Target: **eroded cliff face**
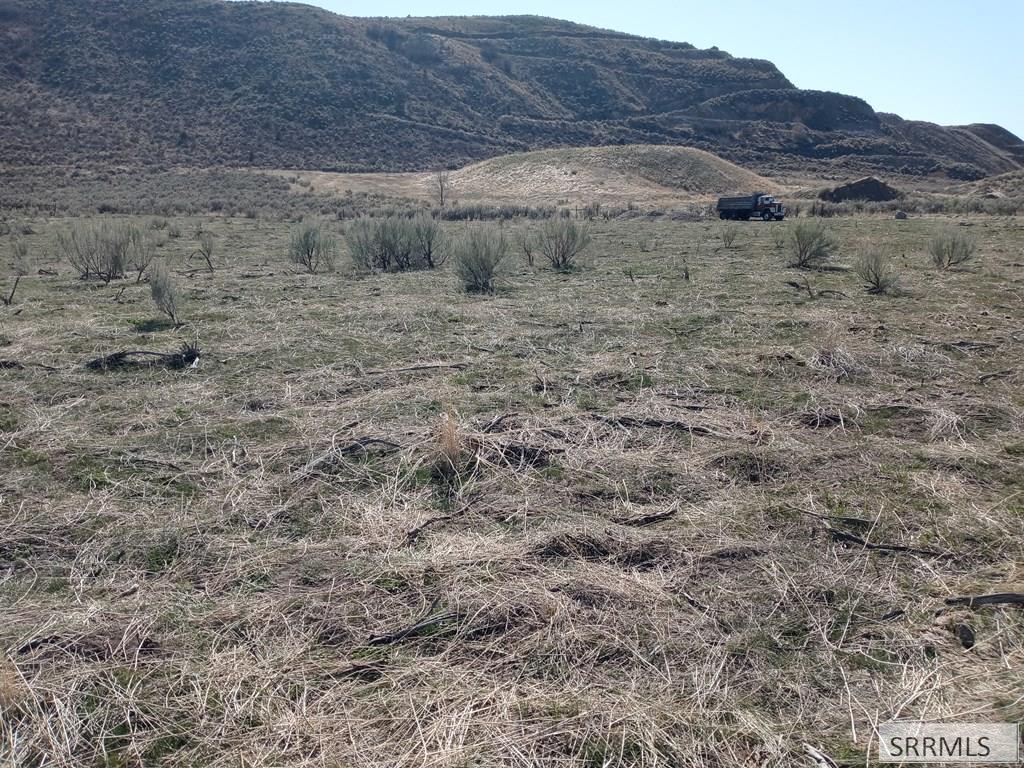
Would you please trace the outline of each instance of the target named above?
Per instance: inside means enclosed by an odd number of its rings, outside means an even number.
[[[500,154],[547,147],[633,143],[682,144],[706,149],[757,169],[842,167],[970,179],[1024,168],[1024,148],[1018,138],[995,125],[948,128],[881,115],[857,97],[797,89],[770,62],[735,58],[719,50],[635,37],[540,17],[399,19],[385,21],[342,17],[310,6],[213,0],[113,0],[99,4],[85,0],[8,0],[0,10],[0,93],[7,108],[0,114],[0,155],[9,165],[90,164],[291,167],[341,170],[408,170],[457,165]]]

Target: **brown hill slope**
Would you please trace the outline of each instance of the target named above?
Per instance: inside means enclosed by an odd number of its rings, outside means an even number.
[[[809,169],[850,174],[877,169],[918,174],[941,173],[964,179],[1015,170],[1024,164],[997,127],[952,129],[914,124],[877,114],[859,98],[797,89],[771,64],[677,43],[645,39],[544,18],[525,17],[376,20],[343,17],[306,5],[188,0],[5,0],[0,5],[0,157],[10,164],[119,164],[317,168],[325,170],[416,170],[441,165],[454,167],[492,156],[549,147],[621,144],[673,144],[699,147],[760,169]]]
[[[545,150],[490,159],[467,167],[452,174],[452,195],[459,197],[492,197],[541,202],[555,202],[560,199],[584,202],[700,198],[741,190],[768,190],[774,188],[774,183],[756,174],[704,151],[680,147],[641,145],[637,146]]]
[[[448,201],[463,203],[509,203],[539,205],[627,204],[641,202],[646,206],[672,206],[703,200],[728,192],[758,190],[777,191],[779,184],[699,149],[659,145],[631,145],[610,147],[554,149],[500,156],[467,166],[449,174]],[[348,192],[383,195],[394,198],[410,198],[433,202],[436,198],[436,174],[427,172],[350,174],[312,171],[279,171],[274,175],[293,180],[293,191],[342,195]]]

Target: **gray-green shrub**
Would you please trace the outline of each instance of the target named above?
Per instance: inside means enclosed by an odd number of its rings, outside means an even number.
[[[961,265],[969,261],[974,257],[976,250],[976,243],[973,238],[959,230],[951,228],[934,236],[929,243],[928,252],[935,267],[941,270],[946,270],[952,267]]]
[[[337,240],[319,224],[313,223],[304,223],[292,230],[288,254],[291,261],[302,266],[310,273],[334,270],[338,249]]]
[[[788,266],[803,269],[814,269],[819,268],[830,259],[834,252],[836,244],[831,234],[819,221],[807,220],[793,224],[791,228],[790,242],[791,260]]]
[[[201,230],[197,232],[197,236],[199,243],[198,249],[190,255],[189,260],[199,256],[205,263],[211,275],[214,271],[213,256],[215,248],[215,242],[212,233]]]
[[[133,227],[130,232],[126,266],[136,273],[136,283],[141,282],[144,274],[155,257],[156,243],[153,237],[139,229]]]
[[[431,216],[421,213],[411,220],[411,234],[415,256],[419,264],[428,269],[432,269],[443,264],[447,259],[448,242],[443,229],[439,222]]]
[[[877,249],[863,251],[858,257],[854,265],[854,272],[866,283],[868,292],[874,294],[880,294],[893,293],[898,287],[898,276],[893,266],[890,258]]]
[[[180,325],[179,314],[180,301],[178,291],[169,271],[163,263],[158,262],[151,265],[148,271],[151,295],[155,305],[161,312],[169,317],[176,325]]]
[[[58,234],[57,243],[59,253],[72,265],[82,279],[97,278],[107,283],[124,276],[129,264],[129,253],[135,228],[119,222],[89,222],[79,222],[73,225],[71,229]]]
[[[378,219],[362,218],[351,223],[346,232],[346,240],[351,258],[358,269],[381,271],[404,271],[433,268],[443,264],[447,255],[447,240],[439,223],[424,213],[412,218],[394,216]]]
[[[739,234],[739,225],[732,223],[722,224],[719,230],[719,235],[725,248],[732,248]]]
[[[499,266],[507,254],[507,242],[502,232],[482,227],[467,231],[455,241],[454,249],[454,260],[456,272],[466,291],[472,293],[494,293],[495,283]]]
[[[554,269],[560,271],[570,271],[575,268],[577,258],[588,246],[591,240],[590,228],[588,224],[582,224],[570,219],[553,218],[544,222],[536,232],[525,240],[523,247],[532,265],[532,251],[535,250],[542,254]]]

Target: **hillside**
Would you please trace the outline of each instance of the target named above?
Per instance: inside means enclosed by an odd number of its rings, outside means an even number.
[[[646,145],[540,151],[491,159],[467,167],[452,174],[452,192],[455,197],[482,196],[491,189],[508,198],[551,202],[559,198],[583,201],[642,199],[648,201],[666,197],[708,196],[737,190],[758,189],[768,190],[774,186],[769,180],[706,152],[688,148]]]
[[[1021,140],[994,125],[947,129],[878,114],[866,102],[850,96],[796,89],[773,64],[675,42],[651,40],[539,17],[487,17],[380,20],[349,18],[299,4],[225,2],[221,0],[4,0],[0,7],[0,99],[0,156],[10,165],[220,166],[358,171],[406,171],[459,166],[498,155],[553,147],[675,143],[705,149],[763,172],[805,170],[825,174],[880,170],[917,175],[942,174],[964,181],[1024,167]]]
[[[496,157],[450,172],[448,200],[461,203],[520,203],[534,205],[588,204],[592,203],[625,205],[642,201],[647,206],[671,207],[737,190],[776,190],[776,183],[704,151],[690,148],[656,145],[631,145],[623,146],[541,150]],[[437,196],[435,172],[350,174],[313,171],[279,171],[273,175],[292,180],[292,191],[341,196],[349,192],[434,202]]]

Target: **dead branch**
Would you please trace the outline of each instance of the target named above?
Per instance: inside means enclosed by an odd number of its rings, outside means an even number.
[[[449,363],[439,362],[437,363],[427,363],[397,368],[373,370],[363,371],[367,375],[376,375],[417,371],[447,368],[459,370],[464,370],[470,365],[466,362],[453,362]]]
[[[429,615],[408,626],[396,631],[380,635],[372,635],[367,639],[367,644],[372,646],[393,644],[418,635],[426,630],[430,630],[460,619],[461,615],[456,612],[446,612],[441,614]],[[438,603],[436,599],[427,614],[432,612]]]
[[[678,507],[675,506],[667,510],[639,516],[614,518],[613,522],[620,525],[631,527],[647,527],[671,518],[678,512]]]
[[[945,605],[956,606],[964,606],[972,609],[978,607],[989,605],[1020,605],[1024,606],[1024,593],[996,593],[987,595],[979,596],[952,597],[945,600]]]
[[[591,412],[590,416],[596,420],[610,425],[622,428],[641,428],[670,429],[687,432],[698,435],[724,437],[725,436],[706,427],[691,424],[682,421],[649,417],[620,416],[616,417],[608,417]]]
[[[491,419],[486,425],[482,427],[481,432],[489,434],[500,431],[504,421],[510,418],[517,416],[518,414],[514,412],[501,414]]]
[[[472,505],[472,501],[465,504],[457,510],[448,514],[429,519],[423,523],[411,530],[406,535],[406,544],[413,544],[425,530],[432,526],[453,520],[468,512]]]
[[[84,366],[90,370],[108,370],[146,364],[159,364],[172,369],[181,369],[197,366],[200,359],[200,350],[197,346],[186,343],[178,352],[170,353],[163,353],[144,350],[128,350],[116,352],[87,362]]]
[[[953,557],[948,553],[944,553],[933,550],[920,549],[901,545],[881,544],[871,543],[858,536],[835,528],[826,522],[825,527],[833,540],[837,542],[857,545],[869,550],[894,552],[912,554],[925,557],[946,558]]]
[[[990,373],[983,375],[979,378],[979,383],[984,384],[994,379],[1007,377],[1013,375],[1014,371],[1013,369],[1008,369],[1003,371]]]

